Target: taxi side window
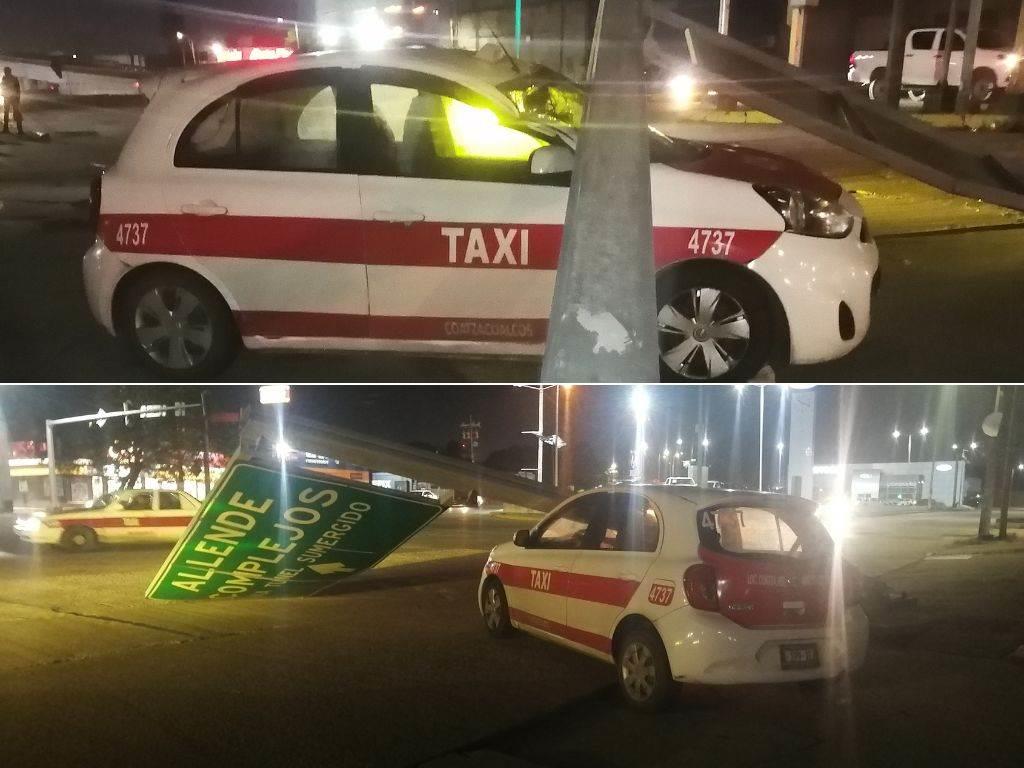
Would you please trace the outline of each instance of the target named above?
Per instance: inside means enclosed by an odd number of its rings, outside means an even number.
[[[557,514],[543,523],[534,538],[532,546],[536,548],[559,549],[584,549],[588,539],[588,533],[594,520],[594,511],[593,496],[585,496],[564,506]]]
[[[179,496],[177,494],[170,492],[159,492],[159,502],[161,510],[176,510],[181,509],[181,504]]]
[[[152,495],[147,492],[139,492],[133,494],[123,501],[123,506],[125,510],[137,511],[150,510],[152,507]]]
[[[607,512],[603,525],[604,531],[595,548],[603,550],[623,551],[654,552],[657,548],[660,531],[657,515],[649,501],[642,495],[635,493],[608,493]]]
[[[549,144],[545,140],[519,129],[501,124],[497,114],[486,106],[467,102],[426,84],[372,82],[369,86],[371,118],[391,149],[377,171],[378,175],[516,183],[541,183],[530,174],[530,157],[535,150]]]
[[[303,82],[272,77],[248,85],[208,107],[196,117],[183,134],[175,152],[175,166],[186,167],[284,171],[329,172],[338,170],[337,113],[337,88],[321,79]]]

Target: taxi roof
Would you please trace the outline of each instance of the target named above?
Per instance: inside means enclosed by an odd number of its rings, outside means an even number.
[[[469,51],[418,45],[390,48],[374,51],[343,49],[305,53],[281,59],[213,64],[165,74],[148,95],[151,99],[158,91],[169,88],[221,91],[225,82],[233,86],[250,79],[257,74],[271,74],[326,67],[355,68],[374,66],[408,69],[449,79],[507,105],[513,106],[497,86],[535,71],[536,65],[502,56],[494,61]]]
[[[681,501],[690,503],[697,509],[722,504],[732,504],[749,506],[760,505],[771,507],[788,507],[792,509],[803,509],[809,512],[814,510],[817,505],[812,501],[799,497],[781,494],[741,490],[700,488],[692,486],[639,483],[602,486],[599,490],[639,490],[662,507]]]

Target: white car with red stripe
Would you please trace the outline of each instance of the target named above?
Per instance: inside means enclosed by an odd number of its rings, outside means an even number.
[[[91,312],[141,360],[165,375],[208,376],[229,363],[239,342],[252,349],[349,350],[535,356],[543,353],[576,143],[580,93],[545,69],[483,63],[467,53],[425,48],[375,52],[337,52],[188,73],[163,82],[97,193],[98,238],[83,260]],[[745,379],[767,362],[813,363],[841,356],[857,346],[867,332],[879,258],[858,203],[837,184],[791,160],[752,150],[677,140],[651,130],[651,174],[659,331],[665,379]]]
[[[861,576],[847,564],[815,513],[816,505],[803,499],[771,494],[738,493],[661,485],[602,488],[573,497],[554,510],[532,529],[517,532],[513,542],[494,547],[484,568],[479,589],[479,605],[489,632],[500,637],[519,629],[615,664],[622,692],[632,705],[652,709],[664,703],[675,683],[731,684],[796,682],[836,678],[861,666],[868,646],[868,619],[860,606]]]
[[[98,545],[155,542],[173,543],[179,539],[202,505],[197,499],[185,492],[165,490],[123,490],[98,498],[91,506],[46,513],[19,514],[14,523],[14,531],[22,539],[31,543],[57,545],[65,549],[82,551],[93,549]]]

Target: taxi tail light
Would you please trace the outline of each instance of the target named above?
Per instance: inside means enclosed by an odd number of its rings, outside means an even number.
[[[717,575],[713,566],[706,564],[695,564],[686,569],[683,578],[683,586],[686,597],[690,605],[699,610],[719,612],[719,607]]]

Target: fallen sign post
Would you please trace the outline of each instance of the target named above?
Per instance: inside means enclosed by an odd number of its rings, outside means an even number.
[[[434,519],[444,510],[438,502],[357,482],[346,481],[261,460],[235,458],[149,586],[145,597],[160,599],[188,599],[279,595],[296,596],[313,595],[354,574],[372,567]]]

